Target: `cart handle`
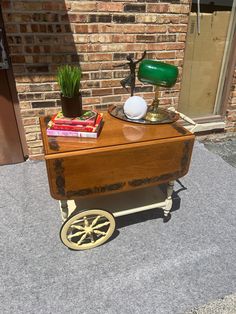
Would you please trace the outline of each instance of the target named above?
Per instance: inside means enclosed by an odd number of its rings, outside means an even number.
[[[178,112],[174,107],[169,107],[168,110],[173,112],[177,114],[179,114],[179,115],[182,119],[190,124],[194,125],[193,126],[190,130],[190,132],[194,133],[199,126],[199,124],[198,124],[191,119],[191,118],[187,116],[182,113]]]

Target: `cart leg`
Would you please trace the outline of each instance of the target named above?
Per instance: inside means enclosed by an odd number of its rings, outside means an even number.
[[[76,207],[75,201],[73,200],[61,200],[60,202],[59,200],[60,206],[60,207],[62,219],[64,221],[72,214]]]
[[[174,186],[174,181],[170,181],[168,184],[167,189],[167,197],[165,203],[166,201],[166,204],[164,210],[164,222],[169,220],[169,216],[170,216],[169,214],[172,207],[172,202],[173,204],[172,197]]]
[[[67,219],[69,210],[68,207],[67,200],[62,200],[60,201],[59,201],[61,213],[62,219],[63,221]]]

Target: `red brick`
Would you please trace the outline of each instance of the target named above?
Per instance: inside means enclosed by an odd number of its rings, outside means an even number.
[[[105,88],[103,89],[99,88],[101,89],[96,89],[92,90],[92,95],[95,96],[109,95],[112,94],[112,89],[110,88]]]
[[[96,3],[95,1],[91,2],[91,3],[87,1],[86,2],[80,1],[76,1],[71,3],[70,7],[72,11],[76,11],[80,12],[83,11],[90,12],[95,11],[97,10]]]
[[[24,73],[25,75],[26,70],[24,65],[18,65],[14,64],[12,65],[13,67],[13,71],[15,75],[16,77],[17,75],[17,82],[19,78],[19,72],[20,74],[20,78]]]
[[[236,110],[229,110],[228,108],[227,113],[227,120],[230,122],[236,122]]]
[[[100,68],[100,64],[96,62],[97,63],[92,63],[88,62],[84,63],[82,61],[81,66],[81,67],[84,72],[89,71],[98,71]]]
[[[110,80],[102,80],[101,83],[101,88],[112,87],[120,87],[120,81],[118,80],[114,80],[108,79]]]
[[[83,98],[83,106],[86,105],[100,104],[100,98],[96,97],[85,97],[87,98]]]
[[[16,46],[11,46],[10,49],[11,55],[16,54],[22,54],[23,52],[23,47],[22,46],[14,45]]]
[[[113,42],[113,36],[110,34],[93,34],[89,36],[89,39],[90,43],[98,43],[96,42],[103,43],[108,43]]]
[[[25,61],[25,57],[22,55],[12,55],[11,58],[12,62],[15,63],[24,63]]]
[[[114,94],[130,94],[128,93],[130,92],[126,91],[127,90],[121,87],[119,88],[114,88]]]
[[[55,11],[59,11],[62,10],[60,11],[66,10],[65,5],[64,3],[47,2],[46,2],[44,3],[42,3],[42,9],[45,10]]]
[[[10,9],[12,5],[10,1],[8,0],[4,1],[4,0],[1,1],[1,6],[3,10],[8,9]]]
[[[29,85],[25,85],[19,84],[18,83],[17,88],[18,93],[29,92],[30,90]]]
[[[124,43],[131,42],[135,42],[136,40],[136,39],[135,35],[125,35],[119,34],[116,34],[112,35],[112,42],[115,43],[119,43],[123,42]]]
[[[156,4],[148,4],[147,7],[147,12],[159,13],[162,12],[160,13],[168,12],[169,6],[169,4],[166,4],[158,3]]]
[[[150,23],[155,24],[157,20],[157,17],[155,13],[155,15],[151,14],[147,14],[145,15],[137,15],[136,18],[136,23],[141,23],[145,24]]]
[[[167,31],[167,26],[165,25],[159,25],[155,24],[157,25],[147,25],[145,26],[145,30],[146,34],[156,33],[160,34],[158,33],[166,33]]]
[[[111,61],[112,59],[112,54],[100,53],[96,53],[98,54],[88,54],[88,61]]]
[[[174,51],[161,51],[156,53],[157,57],[155,58],[160,59],[174,59],[176,56],[176,52]]]
[[[123,10],[123,3],[116,3],[110,2],[112,3],[106,2],[98,2],[97,6],[97,10],[99,11],[112,12],[122,12]]]
[[[117,32],[120,33],[123,31],[125,33],[131,34],[144,33],[146,29],[146,26],[144,25],[139,25],[129,24],[125,26],[124,25],[124,29],[120,28],[120,31],[118,27],[117,29]]]
[[[23,121],[23,125],[29,126],[27,125],[33,125],[38,124],[38,118],[34,117],[36,118],[31,118],[33,117],[29,118],[24,118]]]
[[[102,87],[100,85],[100,81],[91,81],[85,80],[87,81],[81,81],[81,89],[89,89],[98,88]]]
[[[68,20],[72,23],[78,22],[79,23],[87,22],[88,16],[89,15],[81,14],[68,14],[68,16],[66,14],[66,19],[68,18]]]
[[[171,25],[168,27],[168,31],[171,33],[186,33],[187,31],[187,25]]]
[[[102,97],[102,103],[108,103],[113,104],[117,102],[120,102],[121,100],[121,96],[109,96],[107,97]]]
[[[77,33],[88,33],[88,25],[74,25],[74,32]]]
[[[5,29],[6,33],[17,33],[19,31],[18,26],[19,25],[11,24],[7,24],[6,26],[5,24]]]
[[[185,14],[189,13],[190,10],[189,5],[172,4],[171,4],[170,3],[168,11],[172,13],[178,13],[182,14],[187,13]]]
[[[83,103],[86,108],[93,108],[106,109],[110,103],[123,104],[130,94],[120,86],[120,80],[129,74],[129,68],[116,68],[112,66],[126,62],[127,53],[133,53],[136,60],[146,48],[148,52],[147,58],[165,61],[178,66],[180,74],[177,82],[173,88],[169,90],[161,89],[161,104],[165,106],[173,105],[177,108],[185,46],[189,8],[189,0],[171,1],[136,1],[132,0],[120,1],[70,1],[21,1],[2,1],[3,12],[8,41],[13,63],[13,69],[19,94],[21,108],[25,110],[24,117],[24,122],[29,133],[28,142],[32,142],[36,138],[40,146],[30,147],[30,154],[40,155],[42,150],[38,125],[38,120],[34,115],[38,115],[37,108],[27,111],[34,105],[53,104],[52,108],[44,109],[46,113],[52,114],[60,109],[59,87],[55,81],[55,74],[60,64],[80,64],[83,72],[81,87],[83,94]],[[150,105],[154,94],[151,86],[141,86],[137,80],[138,95],[144,97]],[[230,107],[229,120],[233,118],[236,105],[236,95],[233,87],[230,97]],[[227,129],[235,128],[233,122],[228,120]],[[233,86],[236,87],[236,70]]]
[[[38,1],[39,2],[34,2],[16,1],[12,1],[12,4],[13,10],[26,11],[37,11],[42,9],[42,3]]]
[[[184,33],[180,34],[179,33],[177,38],[179,42],[185,42],[186,40],[186,34]]]

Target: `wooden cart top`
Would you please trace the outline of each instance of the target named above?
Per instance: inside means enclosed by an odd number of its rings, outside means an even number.
[[[193,134],[177,123],[154,125],[146,125],[123,121],[113,117],[108,113],[104,111],[104,124],[101,133],[97,139],[89,138],[61,137],[51,137],[47,136],[46,131],[47,124],[50,119],[50,116],[42,117],[40,119],[40,124],[42,133],[42,137],[45,151],[45,155],[70,152],[91,149],[96,149],[120,145],[137,143],[158,140],[167,139],[186,136],[191,134]]]

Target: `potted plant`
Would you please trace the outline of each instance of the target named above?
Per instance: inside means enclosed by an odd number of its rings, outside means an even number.
[[[76,66],[65,65],[58,68],[57,75],[57,81],[60,87],[61,91],[61,98],[62,112],[65,117],[76,117],[82,115],[82,96],[80,92],[81,69]]]

